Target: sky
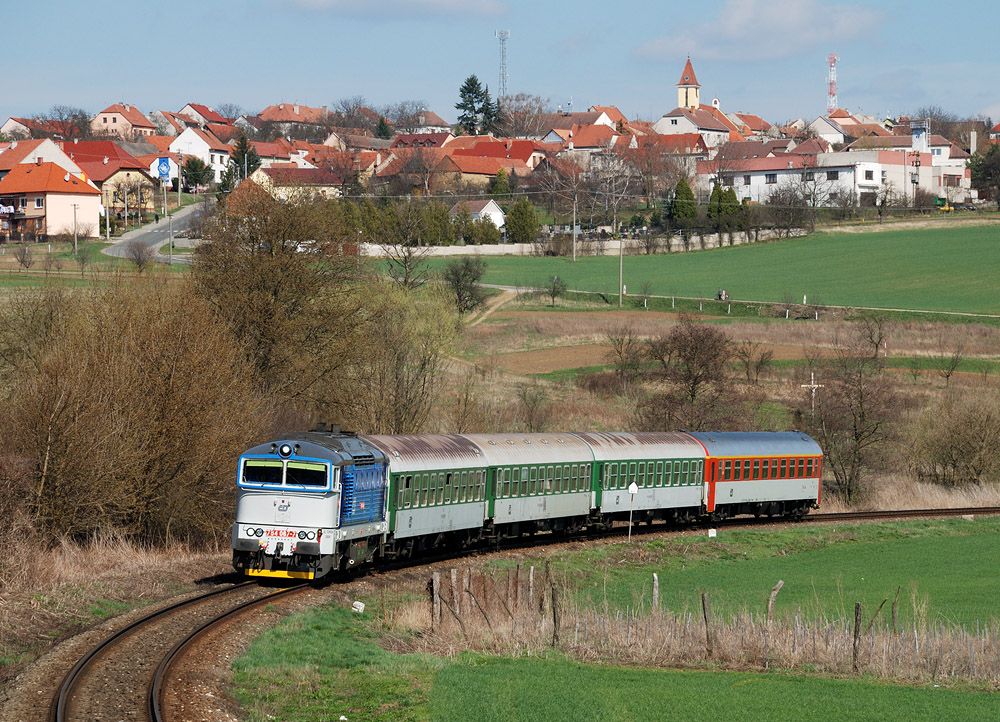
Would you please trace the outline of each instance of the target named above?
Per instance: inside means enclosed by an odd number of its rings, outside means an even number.
[[[839,105],[876,116],[905,114],[921,106],[938,105],[960,115],[984,114],[1000,121],[1000,56],[996,44],[996,21],[1000,15],[994,0],[970,0],[958,6],[920,0],[875,2],[800,0],[707,0],[680,3],[663,0],[545,2],[534,0],[142,0],[129,6],[73,0],[0,0],[4,31],[0,62],[7,86],[0,98],[0,118],[35,115],[58,103],[82,107],[93,114],[115,101],[131,102],[144,111],[180,109],[186,102],[235,103],[253,112],[278,101],[331,106],[339,99],[362,94],[375,107],[400,100],[419,100],[449,121],[455,120],[458,89],[465,77],[476,73],[496,95],[499,72],[498,28],[508,30],[509,93],[524,92],[548,98],[552,105],[581,111],[594,104],[617,105],[628,117],[654,120],[676,106],[676,84],[688,53],[702,87],[702,103],[719,97],[723,110],[756,113],[773,122],[815,117],[826,110],[826,55],[839,55]]]

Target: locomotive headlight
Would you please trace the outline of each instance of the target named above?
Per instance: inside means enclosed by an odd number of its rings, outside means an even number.
[[[297,535],[299,540],[302,540],[306,539],[306,532],[304,531],[299,531]]]
[[[305,531],[305,535],[308,540],[313,540],[316,536],[314,532],[310,531],[306,532]]]
[[[248,528],[245,528],[244,532],[247,536],[252,537],[256,536],[256,532],[254,528],[250,527],[246,527]]]
[[[279,455],[286,458],[292,454],[292,447],[288,444],[282,444],[278,450]]]

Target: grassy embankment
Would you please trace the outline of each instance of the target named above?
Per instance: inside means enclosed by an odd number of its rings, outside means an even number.
[[[447,656],[395,653],[384,648],[398,642],[400,633],[382,629],[382,607],[406,602],[406,589],[393,601],[373,594],[364,618],[334,606],[296,615],[256,640],[246,655],[235,663],[237,693],[248,719],[320,720],[346,715],[349,719],[658,719],[669,710],[671,720],[733,719],[822,720],[835,711],[839,719],[923,720],[987,718],[996,705],[995,693],[888,685],[871,679],[834,679],[787,672],[764,674],[715,670],[681,671],[580,663],[556,651],[518,659],[469,653]],[[636,605],[653,569],[660,572],[664,604],[675,609],[691,604],[700,590],[708,590],[719,616],[739,607],[762,608],[768,590],[779,577],[786,582],[778,601],[778,616],[821,607],[835,616],[856,599],[873,605],[900,586],[917,594],[929,608],[931,619],[972,624],[974,619],[995,620],[1000,613],[995,576],[984,574],[983,561],[1000,553],[1000,520],[913,522],[895,524],[810,527],[800,526],[772,532],[726,531],[717,542],[696,536],[599,544],[550,557],[554,575],[579,580],[579,593],[596,604]]]
[[[705,251],[647,256],[627,256],[624,260],[624,280],[633,297],[648,283],[651,294],[711,298],[719,288],[726,288],[733,299],[801,303],[804,294],[810,304],[821,304],[993,314],[1000,313],[1000,300],[995,291],[995,279],[1000,276],[1000,225],[861,233],[816,233],[806,237]],[[559,275],[571,289],[617,295],[618,257],[580,258],[575,264],[566,258],[508,257],[487,258],[486,283],[525,287],[542,287],[551,276]],[[434,258],[432,265],[439,268],[448,261]]]

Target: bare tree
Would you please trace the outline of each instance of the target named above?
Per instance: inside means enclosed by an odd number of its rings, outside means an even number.
[[[959,342],[950,347],[946,343],[943,337],[938,339],[938,353],[936,357],[939,363],[938,373],[945,381],[946,386],[950,386],[950,379],[959,368],[964,358],[965,347],[963,342]]]
[[[390,278],[403,288],[414,289],[424,284],[428,277],[426,259],[429,253],[429,247],[423,244],[423,220],[419,204],[415,202],[396,204],[385,212],[385,220],[381,229],[381,240],[380,245],[388,263]]]
[[[517,395],[521,419],[526,431],[532,433],[544,431],[550,420],[552,410],[548,395],[542,386],[536,383],[521,385],[517,391]]]
[[[66,105],[55,105],[45,114],[39,116],[35,119],[43,124],[49,129],[46,135],[54,136],[68,140],[88,138],[92,135],[91,129],[90,116],[84,109]]]
[[[623,391],[627,390],[638,378],[642,368],[643,354],[642,342],[636,330],[630,325],[624,324],[609,331],[605,338],[610,348],[607,357],[614,367],[614,370]]]
[[[138,273],[142,273],[156,257],[156,251],[154,247],[146,244],[137,239],[133,239],[126,244],[124,250],[126,258],[134,264]]]
[[[879,350],[885,337],[885,325],[879,318],[864,320],[854,331],[851,337],[839,345],[834,356],[818,362],[819,376],[825,388],[817,395],[815,415],[808,414],[810,428],[824,450],[828,469],[832,472],[836,488],[848,503],[853,503],[864,495],[866,475],[879,463],[883,448],[890,438],[890,420],[894,414],[896,397],[884,372],[884,362]]]
[[[404,100],[385,106],[382,110],[382,114],[397,133],[412,133],[425,124],[423,121],[426,110],[426,102],[418,100]]]
[[[552,109],[549,100],[540,96],[523,93],[519,93],[499,99],[503,110],[503,115],[506,121],[504,128],[504,135],[516,138],[535,138],[540,137],[550,129],[544,126],[546,117],[551,115]]]
[[[943,400],[926,410],[916,425],[911,442],[915,468],[918,478],[951,487],[1000,482],[1000,406],[995,398],[979,394],[965,398],[949,393]]]
[[[556,299],[564,295],[567,289],[566,283],[558,276],[554,274],[548,281],[545,287],[546,294],[550,297],[551,305],[555,307]]]
[[[486,270],[486,264],[480,256],[467,256],[449,262],[445,268],[442,277],[453,293],[458,311],[462,314],[470,312],[482,305],[485,298],[482,290],[479,284]]]
[[[670,152],[662,145],[656,142],[640,142],[637,148],[622,150],[622,155],[629,163],[637,179],[637,184],[646,200],[647,208],[657,199],[676,186],[678,180],[686,174],[683,164],[676,155]]]
[[[618,211],[625,200],[631,197],[636,186],[637,178],[631,165],[622,154],[609,149],[603,152],[594,154],[591,159],[590,173],[595,180],[598,193],[606,211],[610,212],[613,232],[617,232],[618,224]]]
[[[773,352],[765,349],[761,343],[750,340],[743,340],[735,345],[733,354],[744,371],[747,383],[754,385],[758,384],[760,375],[771,363],[773,359]]]
[[[14,258],[23,269],[29,270],[34,263],[34,258],[31,246],[25,244],[16,246],[13,252]]]

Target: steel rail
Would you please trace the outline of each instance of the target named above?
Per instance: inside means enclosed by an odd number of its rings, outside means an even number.
[[[91,663],[110,647],[122,639],[130,635],[140,628],[155,620],[163,618],[179,610],[202,602],[210,598],[227,593],[256,583],[252,581],[245,581],[231,586],[213,590],[172,604],[150,613],[131,623],[104,639],[93,647],[79,659],[62,680],[53,697],[49,716],[50,722],[65,722],[71,699],[78,683]]]
[[[244,602],[214,617],[198,627],[178,642],[160,661],[147,690],[147,711],[152,722],[163,722],[167,719],[163,709],[163,693],[168,673],[170,669],[187,647],[202,637],[209,631],[234,616],[256,606],[271,602],[276,598],[294,594],[310,588],[308,582],[276,591],[261,597]]]

